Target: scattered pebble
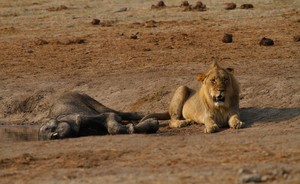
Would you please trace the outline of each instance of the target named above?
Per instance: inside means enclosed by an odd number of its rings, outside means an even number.
[[[190,6],[189,2],[186,0],[182,2],[180,6],[182,7],[186,7]]]
[[[225,3],[225,10],[232,10],[236,8],[236,4],[234,3]]]
[[[232,40],[233,35],[231,34],[225,33],[223,38],[222,41],[224,43],[232,43],[233,39]]]
[[[299,42],[300,40],[300,35],[295,35],[297,36],[293,36],[295,37],[293,38],[295,42]]]
[[[243,4],[239,7],[242,9],[251,9],[255,7],[251,4]]]
[[[100,24],[100,20],[98,19],[93,19],[91,23],[93,25],[99,25]]]
[[[261,175],[259,174],[248,174],[250,175],[246,175],[242,176],[239,180],[239,183],[248,183],[253,182],[255,183],[263,181],[261,179]]]
[[[248,169],[244,168],[242,168],[238,170],[238,174],[251,174],[256,172],[257,171],[252,171]]]
[[[100,25],[103,27],[109,27],[114,26],[112,25],[116,22],[115,21],[105,20],[103,21],[101,21]]]
[[[152,4],[151,9],[161,9],[166,7],[165,2],[164,4],[164,0],[163,2],[162,0],[158,2],[157,5],[153,5]]]
[[[137,33],[130,36],[131,39],[138,39],[139,37],[138,36],[139,32],[137,32]]]
[[[128,9],[129,8],[125,7],[120,9],[116,11],[115,12],[115,13],[122,12],[124,12],[128,10]]]
[[[206,11],[207,10],[206,5],[201,2],[202,1],[197,1],[195,6],[192,8],[193,10],[202,11]]]
[[[268,38],[264,38],[266,37],[262,38],[259,44],[260,45],[266,46],[270,46],[274,45],[274,41],[272,39]]]
[[[151,49],[150,48],[147,48],[143,49],[143,51],[151,51]]]
[[[81,38],[72,38],[70,39],[66,38],[68,39],[64,39],[58,40],[57,39],[56,44],[66,45],[77,44],[81,44],[86,43],[86,40]]]
[[[57,11],[64,10],[68,9],[68,7],[64,5],[60,5],[62,6],[54,7],[50,7],[46,9],[49,11]]]
[[[36,40],[35,41],[35,45],[45,45],[49,43],[48,41],[42,39],[38,39]]]
[[[144,25],[145,25],[146,28],[151,28],[156,27],[157,22],[153,20],[148,20],[150,21],[146,21]]]

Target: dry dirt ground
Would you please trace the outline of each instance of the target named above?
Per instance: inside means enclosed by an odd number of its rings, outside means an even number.
[[[274,183],[300,183],[300,42],[294,41],[293,37],[300,34],[300,0],[236,0],[237,9],[224,11],[224,0],[202,0],[207,7],[207,11],[184,11],[180,6],[181,0],[166,0],[167,9],[151,10],[151,5],[158,1],[140,0],[72,0],[0,0],[0,168],[0,183],[229,183],[257,182]],[[193,75],[207,70],[213,61],[218,61],[223,66],[232,66],[241,85],[241,115],[248,127],[240,130],[225,129],[218,133],[208,135],[203,133],[203,125],[194,125],[180,129],[171,129],[166,126],[169,121],[161,121],[161,128],[157,134],[149,135],[127,135],[86,137],[54,141],[36,141],[36,130],[55,98],[67,91],[77,91],[86,93],[112,108],[125,111],[160,112],[165,111],[175,89],[180,85],[185,85],[195,88],[200,87]],[[260,46],[259,42],[264,36],[274,40],[274,46]],[[222,43],[224,33],[233,33],[233,43]],[[252,3],[255,9],[239,9],[242,3]],[[101,19],[100,25],[92,25],[91,21],[95,18]],[[115,12],[126,7],[127,11]]]

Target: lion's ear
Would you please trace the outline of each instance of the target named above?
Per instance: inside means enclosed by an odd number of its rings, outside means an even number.
[[[230,73],[234,73],[234,69],[232,68],[226,68],[226,70]]]
[[[196,76],[196,78],[199,82],[203,82],[207,76],[204,74],[199,74],[201,73],[197,74],[196,74],[195,78]]]

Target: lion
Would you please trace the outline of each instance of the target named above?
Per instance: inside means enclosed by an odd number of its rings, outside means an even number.
[[[92,135],[119,134],[146,133],[156,133],[159,128],[158,120],[151,118],[144,119],[135,125],[129,122],[127,125],[120,124],[124,121],[136,121],[140,120],[144,117],[143,113],[135,112],[120,112],[109,108],[103,105],[88,95],[75,92],[70,92],[61,96],[50,109],[48,117],[43,120],[44,122],[39,129],[38,136],[38,140],[48,140],[69,138]]]
[[[209,133],[217,132],[221,128],[230,126],[229,127],[236,129],[244,127],[245,123],[239,119],[239,95],[240,89],[237,81],[233,74],[234,69],[230,68],[225,69],[219,66],[217,62],[215,62],[206,74],[196,74],[196,78],[202,85],[198,91],[181,85],[176,91],[170,103],[168,112],[164,113],[154,113],[147,116],[144,118],[156,118],[160,120],[165,120],[170,119],[169,127],[174,128],[178,128],[186,126],[192,123],[203,124],[205,125],[204,132]]]

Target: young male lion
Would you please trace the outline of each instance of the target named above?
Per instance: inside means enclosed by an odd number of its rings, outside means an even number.
[[[236,129],[242,128],[244,124],[239,118],[239,86],[233,74],[233,68],[227,68],[225,69],[214,63],[206,74],[197,74],[196,79],[203,84],[198,91],[189,88],[185,86],[180,86],[176,91],[170,103],[168,113],[156,113],[146,116],[145,118],[155,117],[161,120],[166,119],[171,119],[169,125],[171,128],[177,128],[185,126],[192,123],[201,123],[205,125],[204,133],[212,133],[218,131],[220,127],[230,127]]]
[[[135,112],[121,112],[113,110],[103,105],[87,95],[72,92],[70,93],[66,93],[57,100],[52,107],[49,114],[49,118],[45,119],[45,123],[40,127],[38,135],[39,140],[47,140],[68,138],[91,135],[114,134],[148,133],[155,133],[159,128],[158,120],[151,118],[140,121],[137,125],[129,124],[125,125],[121,124],[121,120],[131,121],[129,120],[136,121],[142,119],[143,114]]]

